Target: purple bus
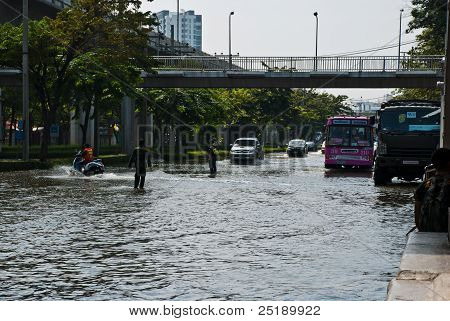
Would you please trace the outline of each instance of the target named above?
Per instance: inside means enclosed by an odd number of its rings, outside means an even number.
[[[341,116],[329,118],[326,125],[325,142],[325,168],[372,168],[374,163],[374,129],[372,119],[367,117],[360,117]]]

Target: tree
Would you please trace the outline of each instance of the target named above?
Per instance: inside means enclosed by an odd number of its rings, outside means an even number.
[[[43,140],[41,148],[41,160],[47,160],[48,150],[50,125],[56,122],[56,116],[63,105],[69,103],[64,100],[70,78],[75,74],[76,60],[87,53],[96,53],[105,60],[116,62],[120,61],[125,65],[131,64],[134,68],[150,71],[151,67],[151,59],[143,52],[147,45],[148,35],[150,28],[155,22],[149,12],[139,12],[142,1],[132,0],[74,0],[70,8],[61,11],[54,20],[48,18],[30,22],[30,80],[40,105],[44,131]],[[0,64],[21,69],[21,28],[6,24],[0,26],[0,50],[4,49],[6,53],[1,55]],[[98,68],[105,68],[101,64]],[[127,78],[122,80],[126,84]],[[130,84],[131,88],[136,84]]]
[[[447,27],[447,0],[412,0],[412,7],[411,14],[413,18],[409,24],[407,32],[418,31],[422,31],[416,38],[418,42],[417,46],[411,49],[409,54],[414,55],[444,55],[445,51],[445,38]],[[401,89],[394,92],[395,99],[415,99],[440,100],[441,93],[439,89]]]
[[[447,0],[412,0],[412,7],[411,14],[413,18],[409,24],[409,28],[406,32],[411,32],[417,30],[422,30],[420,34],[417,37],[418,45],[410,51],[412,54],[431,55],[443,55],[445,51],[445,38],[447,27]]]

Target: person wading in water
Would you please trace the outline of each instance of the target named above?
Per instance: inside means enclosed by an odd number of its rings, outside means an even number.
[[[134,163],[136,171],[135,176],[135,181],[134,188],[144,189],[146,174],[147,165],[151,166],[148,149],[147,151],[144,147],[145,143],[143,139],[139,143],[139,147],[135,148],[131,157],[129,161],[128,167],[131,168]]]
[[[215,176],[217,173],[217,169],[216,165],[217,161],[217,155],[213,146],[210,146],[208,149],[208,156],[210,172],[210,176]]]

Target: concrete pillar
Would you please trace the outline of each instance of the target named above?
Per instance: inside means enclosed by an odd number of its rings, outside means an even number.
[[[0,153],[2,152],[3,138],[3,131],[4,133],[3,124],[3,113],[2,96],[2,90],[0,87]]]
[[[120,139],[120,143],[123,153],[127,154],[131,154],[135,146],[135,141],[134,136],[136,120],[135,109],[135,101],[131,98],[125,95],[122,100],[121,109]]]
[[[450,64],[448,63],[450,60],[450,5],[447,5],[447,14],[446,51],[446,56],[444,66],[443,64],[445,77],[444,86],[444,104],[441,113],[444,115],[441,123],[441,127],[443,127],[443,131],[442,140],[441,146],[445,148],[450,148]]]
[[[445,124],[445,87],[443,82],[439,82],[438,84],[438,88],[440,88],[441,92],[441,113],[440,132],[440,147],[443,148],[444,146],[444,136],[445,130],[444,132]]]

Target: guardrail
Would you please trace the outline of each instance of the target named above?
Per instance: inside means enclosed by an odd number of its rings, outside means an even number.
[[[442,71],[442,56],[404,56],[399,59],[398,56],[380,56],[376,57],[370,56],[351,57],[347,56],[329,57],[249,57],[232,56],[231,64],[228,56],[211,56],[207,57],[201,56],[173,56],[169,57],[154,57],[159,65],[154,69],[166,70],[207,71],[235,71],[258,72],[366,72],[385,72],[408,71]]]

